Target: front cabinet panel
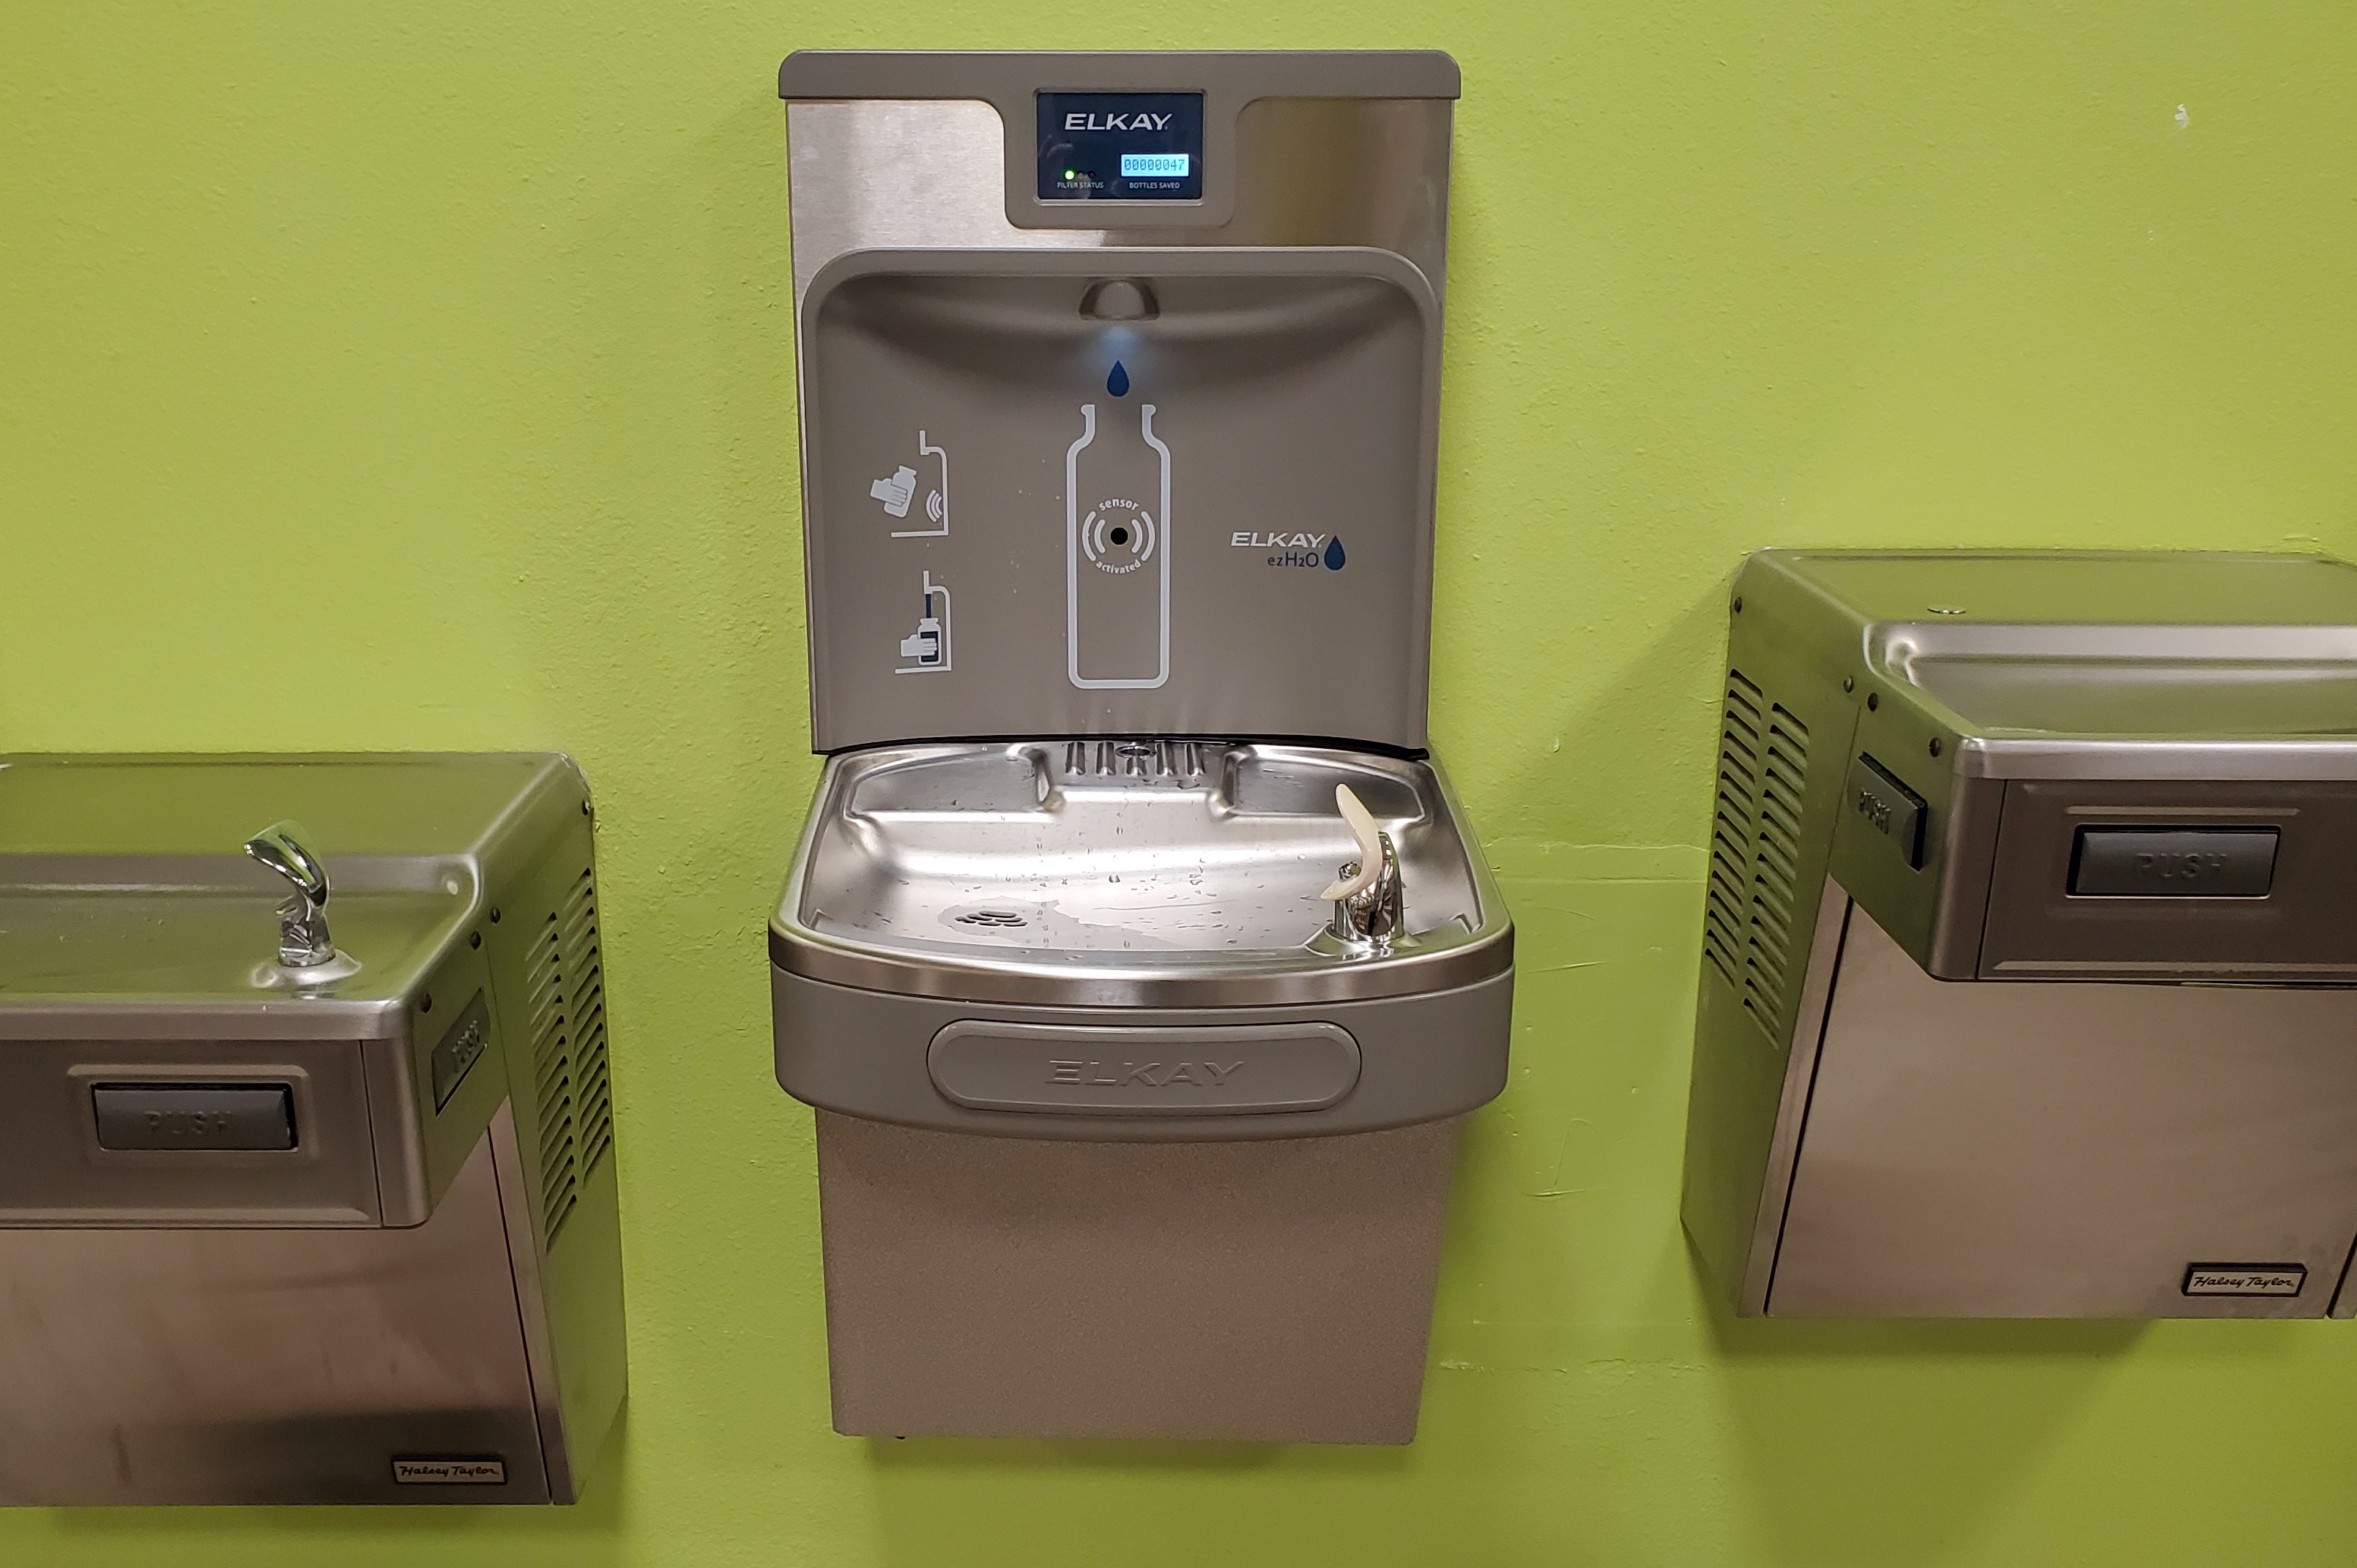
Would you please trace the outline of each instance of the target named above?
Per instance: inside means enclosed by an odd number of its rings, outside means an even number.
[[[1766,1310],[1777,1316],[2315,1317],[2329,1311],[2357,1232],[2357,990],[2167,984],[1940,982],[1927,975],[1861,908],[1820,929],[1842,942]]]

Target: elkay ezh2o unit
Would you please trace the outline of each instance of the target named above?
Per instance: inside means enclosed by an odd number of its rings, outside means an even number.
[[[799,54],[785,62],[815,746],[830,758],[771,931],[779,1080],[816,1110],[834,1421],[844,1433],[1183,1436],[1396,1444],[1414,1435],[1448,1184],[1460,1119],[1503,1085],[1511,996],[1511,922],[1425,741],[1436,431],[1453,63],[1437,54]]]

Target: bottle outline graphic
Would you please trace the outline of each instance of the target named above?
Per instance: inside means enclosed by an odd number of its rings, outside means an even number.
[[[1068,678],[1074,687],[1085,690],[1159,688],[1168,682],[1170,666],[1170,452],[1154,430],[1155,403],[1139,405],[1140,436],[1159,460],[1154,515],[1142,517],[1134,567],[1108,564],[1096,535],[1106,531],[1101,512],[1116,506],[1134,515],[1144,510],[1125,497],[1083,505],[1079,486],[1079,459],[1097,437],[1096,403],[1080,404],[1082,432],[1068,449],[1065,461]],[[1153,674],[1108,677],[1083,675],[1082,610],[1084,575],[1092,585],[1150,564],[1157,579],[1154,638],[1157,652]]]

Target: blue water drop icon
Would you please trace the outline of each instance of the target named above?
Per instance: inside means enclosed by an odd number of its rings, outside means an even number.
[[[1326,567],[1332,570],[1340,570],[1346,564],[1347,557],[1340,539],[1337,535],[1328,544],[1324,552],[1323,560]]]
[[[1124,365],[1117,360],[1107,376],[1106,386],[1108,393],[1116,398],[1125,396],[1130,389],[1130,378]]]

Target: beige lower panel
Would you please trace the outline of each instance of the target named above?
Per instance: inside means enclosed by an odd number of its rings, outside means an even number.
[[[845,1434],[1183,1438],[1404,1444],[1415,1435],[1458,1119],[1388,1131],[1310,1139],[1186,1144],[1045,1142],[981,1137],[901,1127],[816,1112],[834,1426]]]

